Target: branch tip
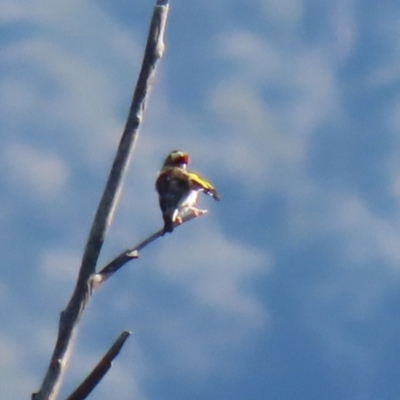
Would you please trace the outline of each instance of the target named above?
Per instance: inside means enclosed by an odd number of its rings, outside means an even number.
[[[162,6],[164,7],[169,6],[169,1],[167,0],[157,0],[156,6]]]
[[[126,254],[127,256],[132,259],[136,259],[139,258],[139,253],[137,249],[133,249],[135,250],[127,251]]]
[[[123,331],[116,340],[96,366],[84,380],[66,400],[82,400],[86,399],[93,390],[100,382],[111,367],[113,361],[118,355],[124,344],[131,333],[128,331]]]

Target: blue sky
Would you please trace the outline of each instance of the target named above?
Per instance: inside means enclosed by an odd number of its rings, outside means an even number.
[[[95,294],[85,314],[63,393],[68,394],[124,328],[133,331],[131,338],[93,398],[126,400],[240,399],[354,400],[397,399],[399,394],[400,310],[400,6],[397,1],[315,0],[172,0],[166,35],[167,50],[159,66],[119,206],[101,255],[100,266],[162,225],[153,183],[165,154],[177,147],[192,155],[192,167],[211,180],[222,195],[220,204],[206,197],[200,201],[210,214],[187,224],[143,251],[139,260],[126,267]],[[46,0],[0,0],[0,222],[3,233],[0,247],[3,263],[0,276],[0,385],[3,399],[25,398],[40,385],[56,336],[58,316],[71,294],[86,238],[125,120],[141,60],[154,1],[92,0],[57,2]]]

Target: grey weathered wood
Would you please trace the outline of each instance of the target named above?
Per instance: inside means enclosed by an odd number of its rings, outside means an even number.
[[[91,294],[92,277],[95,273],[96,266],[100,252],[120,194],[124,177],[134,145],[137,140],[139,127],[142,120],[150,85],[157,63],[164,51],[164,34],[169,5],[167,0],[158,0],[154,9],[141,69],[137,82],[127,120],[111,170],[93,222],[84,252],[75,289],[67,306],[60,316],[58,335],[55,347],[45,376],[40,388],[37,393],[32,394],[32,400],[52,400],[56,399],[66,370],[77,329],[78,322]]]
[[[97,273],[93,277],[93,287],[97,288],[101,284],[103,283],[115,273],[128,262],[139,257],[139,252],[157,239],[164,235],[164,229],[162,228],[142,241],[137,245],[121,253],[113,260]],[[196,210],[199,212],[197,214],[193,213],[189,213],[182,218],[182,224],[200,216],[206,214],[207,210]],[[174,228],[180,226],[181,224],[175,223]]]
[[[93,390],[98,384],[112,366],[112,362],[117,356],[131,333],[127,331],[123,331],[107,352],[91,372],[66,400],[82,400],[86,399]]]

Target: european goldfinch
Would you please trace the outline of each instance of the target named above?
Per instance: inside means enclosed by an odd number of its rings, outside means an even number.
[[[182,223],[181,215],[185,214],[190,211],[198,215],[200,211],[195,207],[200,192],[203,192],[219,201],[219,196],[212,184],[194,172],[187,171],[187,166],[189,162],[189,154],[174,149],[166,158],[162,168],[158,175],[156,182],[156,189],[159,195],[159,202],[164,221],[164,233],[173,231],[174,223]]]

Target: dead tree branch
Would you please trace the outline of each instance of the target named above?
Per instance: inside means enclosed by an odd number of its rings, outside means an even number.
[[[101,270],[93,276],[93,288],[96,288],[102,284],[128,262],[134,259],[139,257],[139,252],[157,239],[163,236],[163,229],[160,230],[151,235],[147,238],[134,247],[126,250],[120,254],[113,260],[108,264]],[[187,215],[182,218],[182,224],[206,213],[206,210],[198,210],[199,213],[197,214],[192,213]],[[175,223],[174,228],[180,226],[181,224]]]
[[[66,400],[84,400],[93,390],[98,384],[112,366],[112,361],[116,358],[127,339],[131,333],[127,331],[123,331],[120,335],[104,356],[99,362],[93,370],[77,388]]]
[[[150,85],[157,63],[164,51],[164,34],[169,5],[167,0],[158,0],[154,9],[141,69],[137,82],[127,120],[111,170],[93,222],[84,252],[75,289],[67,306],[60,316],[58,335],[55,347],[44,379],[38,392],[31,395],[33,400],[52,400],[56,399],[70,356],[71,349],[76,335],[78,322],[91,294],[91,278],[95,271],[98,258],[120,194],[123,180],[133,148],[137,140],[139,127],[142,120]]]

